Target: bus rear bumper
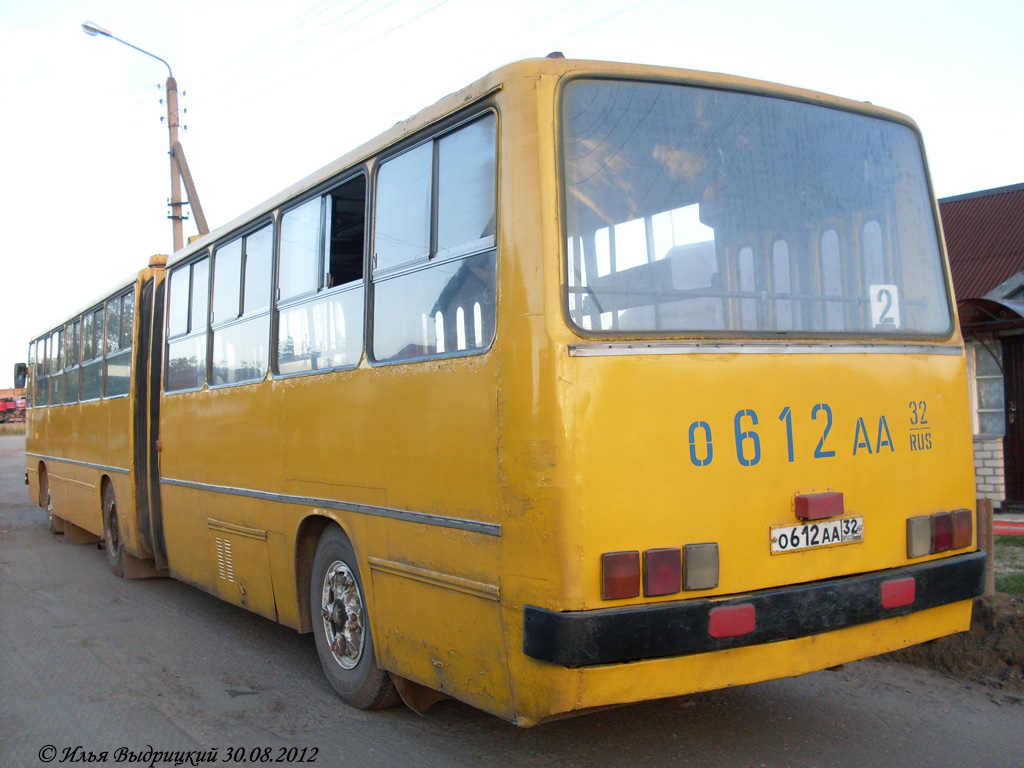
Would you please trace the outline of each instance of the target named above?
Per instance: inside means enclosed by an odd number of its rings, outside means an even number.
[[[692,655],[810,636],[895,617],[970,599],[983,593],[986,555],[981,551],[910,566],[826,581],[763,591],[721,600],[702,599],[619,608],[560,612],[528,605],[524,609],[524,654],[535,659],[572,668]],[[738,624],[713,622],[713,615],[723,610],[744,617]]]

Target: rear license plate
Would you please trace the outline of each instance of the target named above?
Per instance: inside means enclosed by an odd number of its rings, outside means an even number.
[[[864,530],[863,517],[852,517],[826,521],[822,521],[792,526],[780,526],[771,529],[771,553],[776,554],[794,552],[813,548],[833,546],[856,543],[863,541]]]

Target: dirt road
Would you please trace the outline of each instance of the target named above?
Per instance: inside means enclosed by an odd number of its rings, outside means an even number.
[[[322,680],[313,641],[171,580],[125,581],[113,576],[96,546],[73,546],[46,533],[42,511],[27,503],[21,438],[1,437],[0,452],[0,767],[60,765],[107,753],[101,765],[174,766],[165,753],[190,751],[195,764],[296,765],[418,768],[422,766],[558,766],[852,766],[857,768],[915,766],[1020,768],[1024,763],[1024,703],[1019,696],[900,664],[868,661],[798,678],[620,708],[522,731],[456,702],[443,702],[422,718],[402,708],[367,714],[342,706]]]

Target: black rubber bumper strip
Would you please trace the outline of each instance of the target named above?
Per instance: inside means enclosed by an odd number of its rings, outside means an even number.
[[[563,612],[527,605],[524,610],[524,654],[533,658],[567,667],[581,667],[696,654],[813,635],[911,613],[976,597],[984,591],[986,553],[980,551],[912,566],[820,582],[758,592],[720,600],[698,599],[642,606]],[[709,616],[714,608],[753,605],[757,624],[752,632],[741,636],[716,638],[709,636]],[[909,605],[887,609],[882,607],[882,583],[910,577],[915,579],[914,601]]]

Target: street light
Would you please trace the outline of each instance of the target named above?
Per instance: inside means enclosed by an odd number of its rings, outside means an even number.
[[[112,39],[163,63],[168,68],[168,77],[166,82],[167,98],[167,118],[169,133],[169,145],[171,184],[171,198],[170,202],[174,251],[180,250],[184,244],[182,225],[183,218],[180,181],[184,181],[187,191],[189,204],[192,209],[200,235],[206,235],[209,231],[182,147],[177,136],[179,121],[178,111],[177,88],[170,65],[163,59],[151,53],[113,35],[110,31],[91,22],[84,22],[81,29],[90,36],[102,36]]]

